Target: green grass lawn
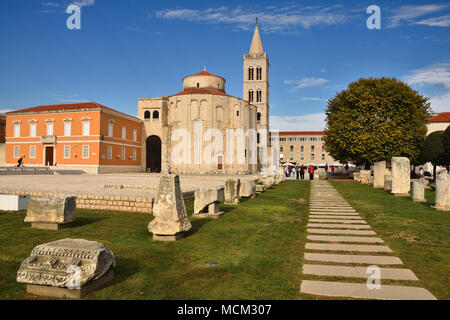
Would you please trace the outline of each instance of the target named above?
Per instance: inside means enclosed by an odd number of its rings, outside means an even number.
[[[113,282],[104,288],[90,294],[88,299],[299,299],[312,297],[300,294],[301,271],[305,241],[306,221],[310,188],[310,182],[287,181],[253,199],[245,200],[237,207],[221,205],[221,209],[227,213],[218,220],[198,219],[191,218],[192,228],[186,237],[176,242],[154,242],[147,228],[152,216],[139,213],[125,213],[85,210],[77,210],[77,219],[73,228],[59,231],[32,230],[29,224],[24,223],[25,212],[0,212],[0,299],[37,299],[26,293],[26,285],[16,283],[16,274],[21,263],[36,245],[64,238],[80,238],[102,242],[115,253],[116,259],[115,277]],[[219,266],[207,266],[206,261],[219,261]],[[186,203],[189,215],[193,212],[193,203]]]
[[[394,196],[380,189],[354,182],[332,181],[331,183],[360,214],[393,251],[393,255],[397,256],[403,260],[405,268],[410,268],[420,280],[419,282],[410,282],[410,284],[425,287],[439,299],[450,299],[450,212],[437,211],[429,207],[434,201],[434,193],[427,188],[425,195],[428,203],[413,203],[410,197],[402,197]]]

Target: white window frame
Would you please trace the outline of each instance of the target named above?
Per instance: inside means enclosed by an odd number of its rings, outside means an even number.
[[[52,122],[47,122],[46,127],[46,135],[49,136],[53,136],[54,134],[54,123]]]
[[[89,145],[82,145],[82,159],[89,159],[90,147]],[[87,147],[87,156],[85,156],[85,150]]]
[[[126,130],[127,131],[125,126],[123,126],[122,129],[122,140],[126,140],[126,132],[127,134]]]
[[[135,149],[133,149],[133,160],[136,161],[137,159],[137,150]]]
[[[71,131],[72,123],[69,121],[65,121],[64,124],[64,136],[69,137],[67,136],[71,136]]]
[[[113,137],[114,133],[114,121],[112,120],[111,119],[108,123],[108,137]]]
[[[29,158],[32,159],[36,159],[36,146],[34,145],[30,145],[29,152]]]
[[[126,158],[126,150],[123,146],[121,149],[121,160],[125,160]]]
[[[107,146],[107,159],[110,160],[112,159],[113,151],[112,146]]]
[[[37,126],[36,122],[31,122],[30,125],[30,137],[36,137],[37,127]]]
[[[64,159],[70,159],[71,157],[71,146],[69,145],[65,145],[64,148]],[[68,149],[68,151],[69,155],[67,157],[66,153]]]
[[[83,120],[82,123],[82,136],[90,136],[90,120]]]
[[[14,146],[13,153],[13,158],[19,158],[20,156],[20,146]]]
[[[137,139],[137,129],[133,129],[133,141],[135,141],[136,143]]]
[[[14,124],[14,136],[15,138],[20,137],[20,133],[21,125],[19,124]]]

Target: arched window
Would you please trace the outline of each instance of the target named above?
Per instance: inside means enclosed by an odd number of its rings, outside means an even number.
[[[257,102],[261,102],[262,100],[262,94],[261,90],[257,90],[257,96],[256,98]]]
[[[154,112],[153,110],[153,119],[159,119],[159,111],[155,110]]]
[[[263,68],[259,67],[255,70],[257,70],[256,73],[256,80],[262,80],[262,69]]]
[[[249,90],[249,102],[253,102],[254,100],[253,90]]]
[[[251,66],[248,70],[248,80],[254,80],[254,68],[252,67]]]
[[[261,143],[260,142],[260,133],[257,133],[257,144]]]
[[[261,114],[259,111],[257,114],[257,120],[258,122],[261,121]]]
[[[148,111],[145,111],[144,116],[145,119],[150,119],[150,114],[151,116],[150,111],[146,110]]]

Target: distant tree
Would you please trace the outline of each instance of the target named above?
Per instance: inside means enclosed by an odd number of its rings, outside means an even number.
[[[446,155],[444,147],[444,131],[436,131],[429,134],[425,139],[420,157],[419,158],[424,163],[431,162],[433,166],[433,171],[434,179],[436,179],[436,166],[441,165],[449,165],[446,162]]]
[[[420,95],[405,83],[392,78],[377,78],[361,79],[352,83],[344,90],[328,101],[326,112],[327,127],[324,138],[326,151],[334,158],[342,162],[353,162],[360,165],[364,164],[366,168],[376,161],[387,160],[395,156],[406,156],[413,164],[418,159],[427,130],[426,125],[430,116],[430,106],[429,99]]]
[[[443,156],[444,162],[447,168],[447,171],[450,172],[449,168],[450,164],[450,125],[449,125],[444,132],[443,136],[443,140],[444,154]]]

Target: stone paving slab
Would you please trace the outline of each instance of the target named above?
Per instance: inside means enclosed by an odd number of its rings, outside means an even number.
[[[307,227],[320,228],[326,228],[345,229],[371,229],[369,225],[365,225],[345,224],[335,224],[313,223],[309,223],[308,222]]]
[[[388,246],[376,245],[370,245],[348,244],[333,244],[311,243],[306,243],[305,248],[309,250],[333,251],[344,251],[367,252],[387,252],[391,253],[392,251]]]
[[[303,267],[303,273],[305,274],[321,276],[345,277],[358,278],[362,278],[366,279],[373,274],[367,271],[367,267],[340,266],[328,265],[321,265],[305,264]],[[384,278],[384,280],[408,280],[417,281],[419,280],[412,271],[408,269],[392,268],[380,268],[381,282]]]
[[[326,211],[333,212],[357,212],[353,209],[344,209],[334,208],[332,209],[326,209]],[[325,209],[315,208],[310,208],[310,212],[318,211],[322,211]]]
[[[343,263],[364,264],[379,265],[393,265],[404,264],[398,257],[390,256],[384,256],[362,255],[338,254],[311,253],[305,253],[305,260],[314,261],[328,262]]]
[[[360,215],[356,212],[336,212],[323,211],[319,212],[314,212],[314,214],[323,215],[337,215],[354,216],[358,216]]]
[[[310,222],[321,222],[336,223],[340,223],[357,224],[365,224],[367,223],[363,220],[348,220],[330,219],[309,219]]]
[[[308,240],[317,241],[339,242],[344,242],[365,243],[381,243],[385,242],[380,238],[376,237],[369,237],[347,236],[332,236],[312,235],[308,235],[307,238]]]
[[[340,234],[359,235],[375,235],[377,234],[373,231],[365,230],[351,230],[331,229],[307,229],[308,234],[309,233],[318,234]]]
[[[344,216],[336,215],[310,215],[309,218],[314,219],[338,219],[357,220],[362,220],[364,219],[359,216],[355,215],[354,216],[350,216],[342,215]]]
[[[364,299],[404,300],[437,300],[427,289],[422,288],[407,286],[381,285],[381,289],[368,289],[366,284],[339,282],[303,280],[300,289],[302,293],[315,295],[328,296],[348,297]]]

